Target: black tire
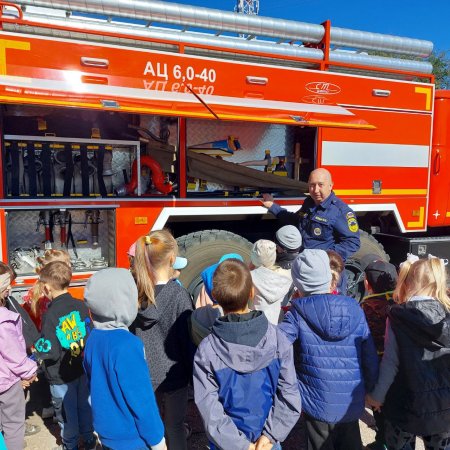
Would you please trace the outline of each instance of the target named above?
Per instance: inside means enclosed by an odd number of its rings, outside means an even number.
[[[194,302],[202,284],[200,273],[207,267],[218,262],[218,261],[225,253],[239,253],[247,264],[250,260],[250,255],[252,244],[246,239],[236,234],[222,230],[204,230],[179,237],[177,240],[180,256],[188,258],[188,264],[186,268],[181,271],[180,281],[193,296]]]
[[[345,268],[347,276],[347,294],[361,301],[365,294],[363,270],[360,262],[363,257],[370,254],[376,254],[380,259],[388,262],[390,258],[388,254],[384,251],[383,245],[378,242],[373,236],[366,232],[361,230],[360,235],[361,245],[359,250],[350,259],[346,261]]]

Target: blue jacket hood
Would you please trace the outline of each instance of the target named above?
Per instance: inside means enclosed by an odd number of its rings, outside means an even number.
[[[297,299],[294,301],[293,305],[297,312],[308,324],[315,333],[319,335],[322,339],[330,341],[340,341],[353,334],[361,322],[360,307],[355,300],[342,295],[326,294],[321,294]]]

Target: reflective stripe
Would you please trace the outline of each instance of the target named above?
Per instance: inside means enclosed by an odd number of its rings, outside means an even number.
[[[324,141],[322,145],[322,164],[333,166],[369,166],[392,167],[428,167],[429,146],[425,145],[412,145],[390,144],[342,142]]]

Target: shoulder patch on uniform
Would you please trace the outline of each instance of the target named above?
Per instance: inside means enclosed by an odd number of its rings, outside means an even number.
[[[358,232],[359,229],[357,221],[354,215],[352,216],[347,218],[347,222],[349,230],[354,233]]]
[[[354,217],[355,217],[355,215],[353,211],[350,211],[346,213],[346,218],[348,219]]]
[[[315,236],[320,236],[322,232],[321,228],[319,227],[315,227],[313,231]]]

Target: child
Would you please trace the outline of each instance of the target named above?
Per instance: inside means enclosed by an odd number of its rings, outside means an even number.
[[[251,254],[251,261],[254,268],[251,272],[254,288],[255,286],[255,294],[250,305],[250,309],[263,311],[270,323],[277,325],[281,314],[281,306],[287,295],[290,290],[292,282],[290,278],[278,273],[275,271],[276,251],[276,245],[272,241],[260,239],[253,246]]]
[[[13,295],[8,295],[5,299],[5,307],[9,310],[20,315],[22,323],[22,333],[25,341],[27,353],[30,357],[34,349],[34,344],[40,335],[35,324],[28,313]],[[39,393],[41,389],[36,386],[43,383],[44,390],[46,393],[45,398],[41,398],[41,403],[43,402],[49,405],[50,399],[49,387],[45,380],[45,377],[40,377],[36,379],[37,383],[33,383],[33,387],[29,390],[35,388]],[[42,429],[38,426],[26,421],[25,426],[25,437],[30,436],[38,433]],[[10,277],[11,283],[16,279],[16,272],[4,263],[0,261],[0,273],[9,273]],[[24,393],[27,397],[27,390],[25,387]],[[53,407],[51,407],[51,417],[53,414]],[[33,395],[30,391],[30,395],[33,396]]]
[[[51,300],[44,295],[42,283],[38,280],[28,293],[24,298],[24,309],[29,313],[39,332],[41,331],[42,325],[42,316],[47,310]],[[36,273],[39,274],[43,267],[51,262],[57,261],[61,261],[65,263],[70,267],[71,265],[70,257],[67,251],[54,249],[46,250],[43,257],[38,257],[36,261],[40,264],[36,269]]]
[[[361,305],[365,314],[379,357],[382,357],[384,350],[384,338],[386,326],[386,321],[388,308],[393,304],[393,292],[396,286],[398,277],[395,266],[387,262],[381,260],[375,255],[367,255],[362,262],[365,276],[364,283],[368,295],[363,298]]]
[[[136,286],[132,276],[128,270],[111,268],[97,272],[88,281],[85,291],[85,301],[91,312],[95,328],[91,333],[86,343],[84,363],[90,386],[94,425],[102,443],[103,449],[126,450],[137,450],[150,447],[154,450],[165,450],[164,429],[157,407],[151,383],[150,374],[145,360],[144,347],[141,340],[129,332],[128,328],[135,319],[138,311],[138,295]]]
[[[214,272],[220,263],[227,259],[237,259],[243,261],[242,256],[236,253],[229,253],[222,256],[218,262],[207,267],[201,272],[201,276],[203,283],[203,285],[199,293],[195,302],[195,308],[197,309],[204,306],[211,305],[216,303],[212,298],[212,281]]]
[[[446,449],[450,448],[450,302],[447,292],[447,277],[443,260],[432,257],[411,263],[407,261],[401,265],[398,283],[394,293],[395,304],[389,309],[386,329],[385,350],[380,368],[380,374],[376,387],[367,399],[371,406],[378,409],[384,402],[383,411],[386,419],[385,426],[385,439],[389,450],[397,450],[402,449],[414,440],[415,436],[423,437],[426,450]]]
[[[87,336],[91,327],[88,309],[84,303],[72,297],[67,291],[72,275],[71,269],[65,262],[55,261],[44,266],[40,272],[39,280],[42,284],[44,294],[52,301],[43,317],[41,338],[35,344],[38,357],[44,361],[46,375],[49,382],[55,414],[61,429],[62,444],[61,449],[67,450],[78,449],[79,434],[83,437],[85,450],[96,449],[96,440],[93,434],[92,414],[89,402],[89,395],[86,377],[83,372],[82,363],[82,354]]]
[[[277,444],[285,439],[299,418],[301,410],[300,396],[296,381],[292,349],[286,339],[267,319],[261,311],[250,311],[247,305],[253,294],[252,279],[248,268],[240,261],[230,259],[221,263],[214,273],[212,294],[224,310],[225,315],[215,322],[211,334],[202,341],[195,356],[194,365],[194,383],[195,401],[202,417],[208,438],[211,442],[210,449],[255,449],[255,443],[262,449],[279,448]]]
[[[338,287],[341,281],[342,275],[344,271],[345,267],[344,261],[340,255],[336,252],[332,250],[325,250],[328,256],[330,261],[330,266],[332,278],[332,284],[331,293],[336,294],[340,294]]]
[[[27,386],[36,379],[37,364],[27,356],[25,341],[22,332],[22,321],[19,314],[8,310],[5,306],[6,298],[9,294],[11,279],[10,271],[1,271],[0,276],[0,419],[0,435],[2,431],[8,450],[22,450],[24,445],[25,421],[25,399],[23,391],[23,387]]]
[[[229,253],[222,256],[218,263],[212,265],[203,270],[201,274],[203,281],[203,285],[199,297],[201,299],[207,299],[207,301],[199,301],[191,316],[190,329],[192,340],[195,346],[198,346],[205,337],[211,333],[212,327],[216,319],[223,316],[223,311],[219,304],[212,297],[212,282],[214,273],[220,263],[228,259],[235,259],[243,262],[243,258],[238,254]]]
[[[298,381],[303,400],[308,441],[308,450],[318,450],[328,445],[337,450],[362,450],[362,445],[358,421],[364,410],[365,391],[370,392],[377,378],[377,356],[363,311],[354,299],[346,296],[330,294],[332,280],[329,257],[325,251],[316,249],[306,249],[298,257],[292,267],[293,282],[303,297],[295,299],[280,328],[292,343],[298,340],[299,352],[299,362]]]
[[[276,263],[280,268],[285,270],[287,275],[291,277],[290,271],[293,263],[299,254],[302,244],[302,238],[299,229],[292,225],[287,225],[278,229],[275,236],[276,250],[277,252]]]
[[[151,231],[148,236],[143,236],[137,241],[135,257],[132,270],[137,284],[139,309],[133,327],[135,334],[143,340],[148,364],[152,375],[152,383],[163,420],[165,425],[167,444],[170,449],[179,450],[187,449],[186,433],[184,423],[187,407],[188,386],[192,372],[192,350],[189,337],[188,323],[192,309],[191,295],[173,278],[173,267],[178,249],[176,241],[168,230]]]
[[[362,299],[361,305],[366,317],[377,351],[380,361],[384,351],[384,338],[385,334],[387,313],[388,309],[393,303],[393,294],[398,278],[395,266],[387,262],[380,260],[377,255],[368,255],[362,259],[365,274],[364,285],[368,295]],[[384,427],[384,413],[374,410],[373,413],[376,425],[376,432],[375,441],[366,447],[371,450],[384,450],[385,446]]]
[[[182,270],[187,267],[188,261],[186,258],[177,256],[174,263],[172,267],[173,271],[172,278],[178,280],[181,274],[181,270]],[[182,285],[179,281],[177,282],[181,284]]]
[[[9,294],[5,297],[5,307],[11,311],[17,313],[21,316],[22,322],[22,331],[24,339],[26,344],[27,354],[31,355],[34,344],[39,337],[38,331],[34,323],[29,314],[19,303],[13,296]],[[0,261],[0,274],[10,273],[10,281],[11,283],[15,280],[16,276],[15,272],[7,265]]]
[[[181,270],[185,268],[187,266],[188,262],[187,258],[177,256],[173,265],[173,271],[172,278],[174,279],[178,279],[181,274]],[[127,252],[128,257],[129,261],[129,266],[131,270],[132,268],[136,251],[136,246],[137,242],[136,242],[132,244]]]

